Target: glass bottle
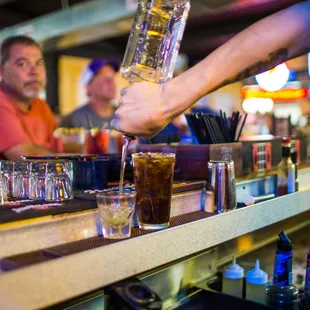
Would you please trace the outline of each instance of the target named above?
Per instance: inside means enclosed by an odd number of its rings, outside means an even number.
[[[296,303],[299,291],[297,287],[292,284],[292,244],[290,240],[283,230],[278,236],[280,238],[277,244],[274,266],[273,282],[267,284],[266,289],[266,301],[267,305],[274,307],[278,309],[293,310]]]
[[[190,7],[190,0],[139,0],[137,9],[127,45],[121,69],[121,75],[131,83],[145,80],[156,83],[161,83],[173,77],[172,76],[185,26],[186,21]]]
[[[295,191],[298,191],[299,186],[298,175],[298,155],[297,151],[293,148],[292,148],[290,153],[291,155],[291,159],[293,163],[295,166]]]
[[[278,196],[283,196],[283,195],[295,192],[295,166],[291,159],[291,153],[290,155],[291,147],[291,139],[288,137],[282,139],[282,159],[278,166],[277,177],[277,192]]]
[[[299,296],[298,301],[295,307],[295,310],[299,310],[310,309],[310,250],[308,250],[307,257],[306,273],[305,278],[305,288],[304,293]]]

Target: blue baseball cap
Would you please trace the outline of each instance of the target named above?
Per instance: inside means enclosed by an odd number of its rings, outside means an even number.
[[[104,66],[110,65],[114,70],[116,72],[118,71],[120,66],[119,65],[116,61],[110,61],[103,59],[93,59],[86,67],[83,71],[82,74],[81,78],[82,84],[87,85],[94,77]]]

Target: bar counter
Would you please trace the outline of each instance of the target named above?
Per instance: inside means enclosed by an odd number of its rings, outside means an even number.
[[[200,252],[238,237],[298,215],[302,216],[303,220],[299,224],[304,226],[310,223],[309,213],[310,209],[310,171],[307,167],[300,174],[300,192],[280,197],[219,215],[207,214],[203,211],[195,211],[196,218],[189,221],[181,219],[169,228],[161,231],[138,234],[132,238],[116,242],[103,244],[90,249],[76,251],[57,259],[53,258],[15,270],[2,273],[0,277],[0,309],[35,309],[44,308],[102,288],[110,284],[132,276],[137,275]],[[50,227],[33,237],[44,245],[37,248],[42,248],[52,246],[43,240],[62,236],[51,235],[58,225],[68,229],[63,231],[64,235],[70,234],[69,227],[73,235],[83,222],[85,226],[84,233],[84,240],[79,241],[85,244],[93,234],[87,230],[95,215],[96,211],[80,213],[26,226],[32,229],[36,226]],[[13,233],[18,227],[7,229],[8,237],[10,229]],[[73,225],[63,225],[65,221],[73,223]],[[0,242],[5,245],[5,238]],[[5,233],[3,228],[0,235]],[[70,241],[64,240],[64,244]]]

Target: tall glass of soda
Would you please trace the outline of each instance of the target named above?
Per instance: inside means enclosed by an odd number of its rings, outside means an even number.
[[[140,229],[153,230],[157,230],[167,228],[170,222],[170,213],[172,192],[172,188],[175,160],[175,154],[171,153],[132,153],[135,186],[136,188],[136,200],[138,216],[138,221]]]

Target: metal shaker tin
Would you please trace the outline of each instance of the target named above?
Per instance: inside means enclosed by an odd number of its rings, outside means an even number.
[[[237,205],[236,198],[235,172],[234,163],[232,160],[223,160],[219,161],[215,160],[211,160],[208,162],[207,181],[210,186],[213,193],[213,209],[215,213],[221,213],[229,211],[235,209]]]

